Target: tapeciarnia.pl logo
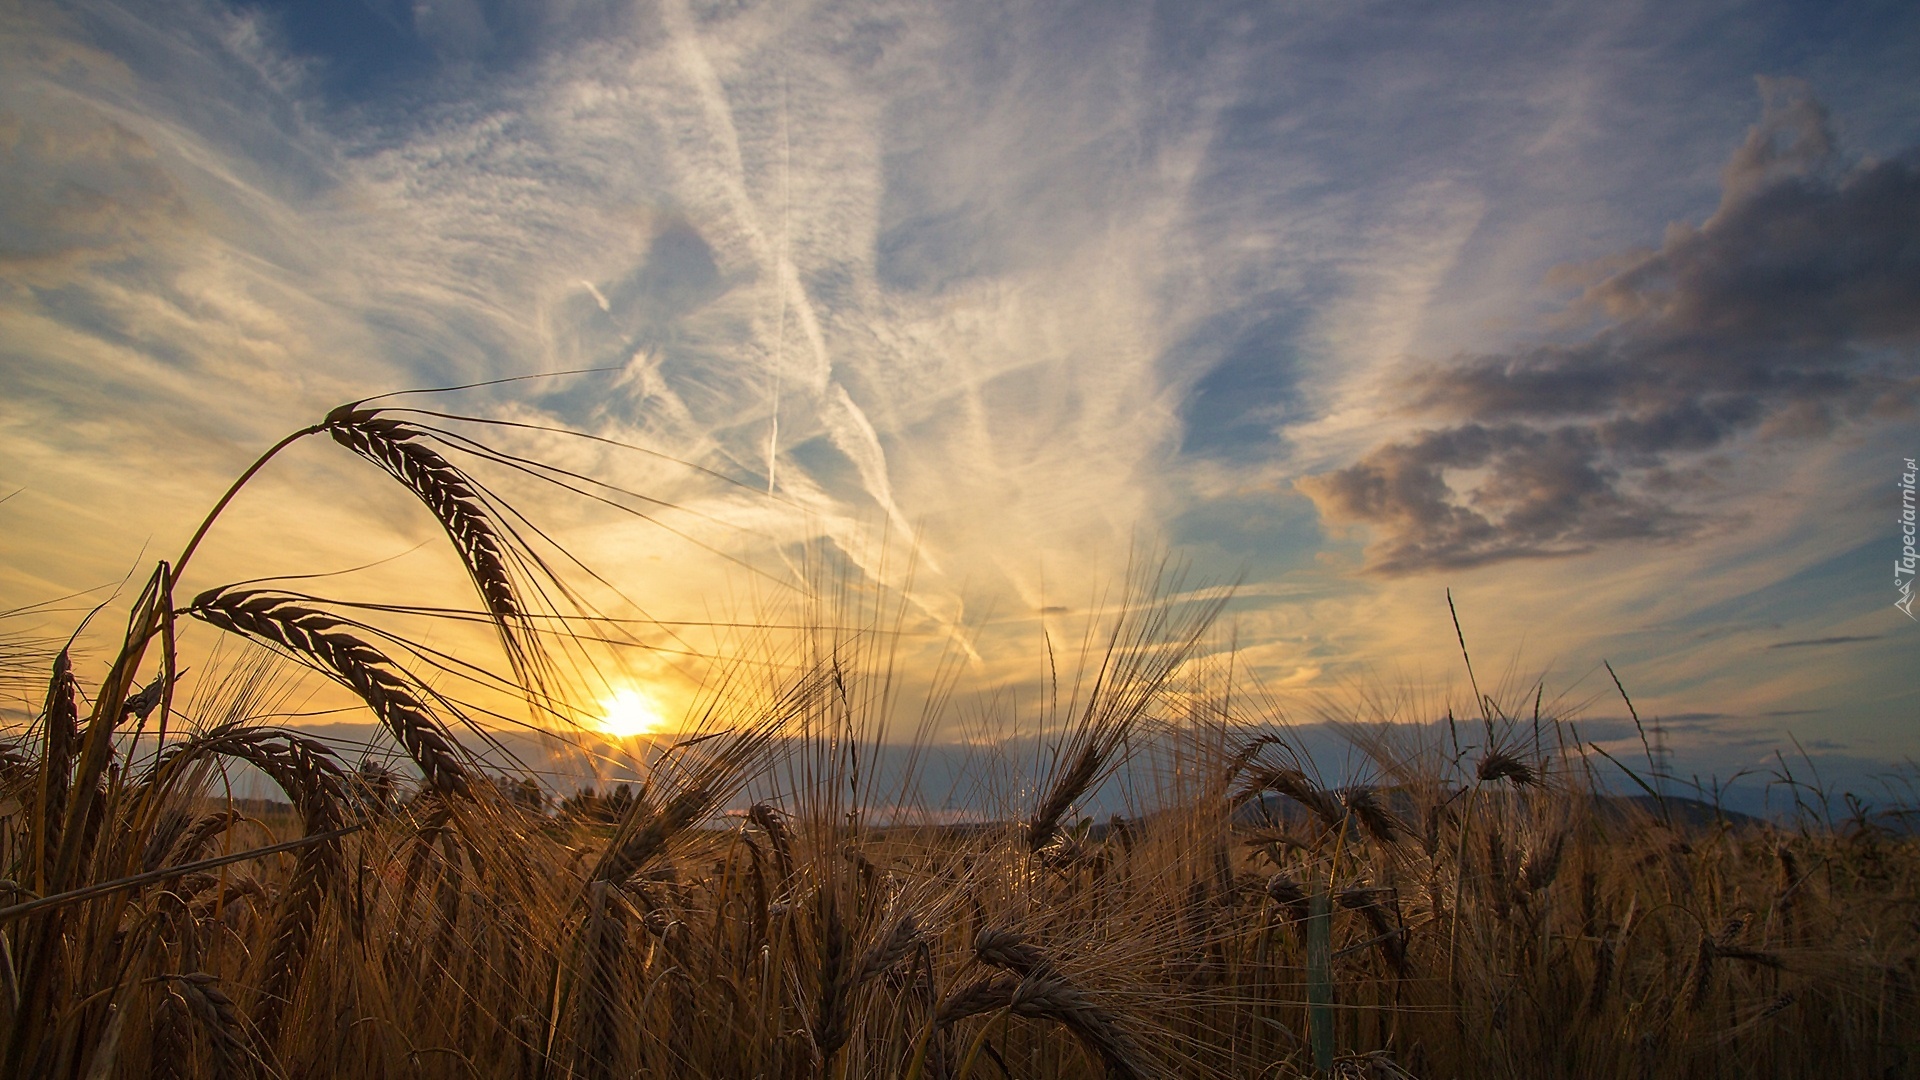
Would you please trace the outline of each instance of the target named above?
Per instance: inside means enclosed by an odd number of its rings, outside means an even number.
[[[1901,493],[1900,525],[1902,536],[1901,556],[1895,561],[1895,582],[1898,598],[1894,605],[1911,619],[1920,620],[1913,612],[1913,588],[1916,566],[1916,473],[1920,473],[1914,458],[1905,458],[1899,486]]]

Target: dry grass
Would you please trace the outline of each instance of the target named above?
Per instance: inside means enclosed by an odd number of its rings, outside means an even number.
[[[1249,738],[1224,686],[1190,661],[1219,602],[1168,600],[1170,577],[1148,574],[1044,717],[1061,736],[1030,782],[979,789],[998,824],[943,827],[910,812],[911,778],[882,801],[860,763],[889,711],[891,677],[870,636],[820,641],[794,677],[718,687],[702,732],[659,755],[637,796],[552,803],[458,744],[441,715],[454,707],[376,645],[380,635],[308,598],[260,589],[214,589],[175,609],[171,586],[194,544],[135,599],[123,645],[90,695],[57,651],[34,726],[0,755],[0,1026],[3,1075],[218,1077],[1262,1077],[1308,1075],[1450,1077],[1920,1076],[1920,849],[1861,815],[1845,828],[1677,824],[1591,792],[1578,743],[1529,753],[1493,708],[1476,760],[1407,734],[1356,733],[1376,783],[1326,784],[1282,732]],[[506,645],[512,682],[541,703],[542,643],[524,582],[545,564],[521,550],[469,476],[424,444],[432,432],[348,407],[314,428],[383,466],[441,519]],[[407,752],[418,777],[347,768],[324,744],[252,720],[270,675],[239,668],[186,718],[172,698],[182,615],[274,648],[351,689]],[[1102,828],[1080,816],[1103,778],[1124,767],[1155,791]],[[220,776],[235,762],[254,768],[281,791],[285,812],[221,798]],[[746,790],[781,792],[731,816]]]

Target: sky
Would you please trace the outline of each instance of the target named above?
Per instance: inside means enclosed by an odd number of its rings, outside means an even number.
[[[1856,775],[1920,756],[1920,624],[1900,610],[1901,489],[1920,436],[1920,9],[1905,3],[822,3],[415,0],[24,2],[0,17],[0,609],[54,603],[59,625],[182,542],[228,482],[271,442],[342,402],[401,389],[600,369],[394,403],[591,432],[662,456],[523,429],[463,430],[657,499],[644,520],[504,474],[501,490],[604,579],[603,606],[687,622],[763,619],[821,579],[881,601],[905,672],[955,671],[971,695],[1034,682],[1054,640],[1070,653],[1082,618],[1121,603],[1130,570],[1168,554],[1188,569],[1178,589],[1236,586],[1209,647],[1294,716],[1431,716],[1465,681],[1448,590],[1483,688],[1516,709],[1536,680],[1597,739],[1630,737],[1608,661],[1685,771],[1762,770],[1781,747]],[[313,439],[276,461],[222,519],[185,585],[314,572],[327,595],[447,597],[463,580],[419,506],[339,448]],[[686,669],[667,651],[622,661],[665,699],[686,698]]]

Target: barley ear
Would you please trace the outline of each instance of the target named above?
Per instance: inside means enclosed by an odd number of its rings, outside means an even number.
[[[217,977],[204,971],[171,978],[192,1015],[206,1031],[213,1050],[214,1076],[222,1080],[242,1080],[256,1075],[255,1058],[235,1004],[221,988]]]
[[[68,650],[62,649],[55,659],[44,708],[44,745],[35,808],[36,821],[34,835],[38,843],[35,855],[36,889],[47,892],[64,829],[71,770],[79,741],[76,688]]]
[[[182,746],[163,760],[163,767],[190,756],[216,754],[244,761],[272,779],[292,801],[309,835],[332,832],[344,826],[346,801],[344,775],[329,750],[315,740],[277,730],[225,727],[213,731]],[[252,1017],[265,1044],[272,1044],[305,968],[306,956],[324,900],[342,874],[341,842],[337,838],[302,848],[270,933],[259,1000]]]
[[[497,629],[516,673],[528,674],[533,656],[533,640],[525,619],[526,609],[516,589],[508,555],[511,549],[482,499],[479,486],[463,471],[425,443],[430,433],[401,421],[378,416],[378,410],[357,409],[354,402],[330,412],[323,427],[336,442],[377,465],[413,492],[443,526]]]
[[[188,609],[189,613],[221,629],[277,646],[318,667],[355,692],[398,740],[422,772],[429,787],[444,793],[466,793],[471,789],[468,773],[454,742],[395,663],[373,646],[352,634],[349,623],[270,591],[213,589],[199,595]]]

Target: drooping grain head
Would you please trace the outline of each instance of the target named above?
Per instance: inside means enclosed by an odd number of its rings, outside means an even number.
[[[526,612],[516,592],[506,555],[507,547],[468,475],[424,443],[428,433],[397,420],[377,416],[377,410],[342,409],[330,414],[324,427],[335,441],[382,467],[410,490],[429,508],[451,538],[487,609],[504,635],[516,637],[521,633],[515,621]]]
[[[1327,827],[1337,829],[1344,827],[1348,812],[1334,793],[1319,788],[1300,769],[1284,766],[1262,770],[1239,792],[1235,800],[1238,804],[1250,801],[1266,791],[1272,791],[1294,800],[1320,820]]]
[[[312,739],[272,729],[227,726],[188,741],[172,751],[171,763],[214,755],[239,758],[268,776],[284,791],[300,813],[308,834],[330,833],[343,827],[347,803],[343,774],[329,749]],[[299,849],[292,879],[284,892],[262,963],[264,976],[251,1021],[265,1043],[272,1044],[301,979],[321,905],[342,874],[340,839],[336,838]]]
[[[1027,977],[1016,987],[1009,1008],[1016,1015],[1053,1020],[1068,1028],[1101,1063],[1109,1080],[1130,1080],[1142,1076],[1146,1056],[1137,1042],[1113,1013],[1097,1004],[1083,992],[1058,977]]]
[[[1489,748],[1479,761],[1476,768],[1476,775],[1479,781],[1485,783],[1507,780],[1518,786],[1533,786],[1539,784],[1539,776],[1533,767],[1509,750],[1496,747]]]
[[[422,772],[429,787],[445,793],[467,793],[470,789],[468,772],[455,743],[396,664],[375,647],[353,634],[350,625],[332,615],[304,606],[283,595],[264,590],[232,590],[212,589],[195,598],[188,612],[216,627],[285,649],[302,661],[315,665],[355,692],[396,738]]]
[[[591,876],[592,881],[619,883],[644,870],[653,860],[663,853],[674,839],[703,818],[712,809],[713,799],[706,789],[696,787],[678,792],[662,807],[656,809],[638,801],[634,802],[617,829],[614,841],[606,850]]]
[[[854,980],[856,984],[881,975],[893,968],[910,955],[923,943],[924,938],[912,913],[908,912],[900,916],[877,943],[864,955],[856,968],[857,974]]]
[[[1048,966],[1045,954],[1018,931],[1005,927],[989,929],[977,935],[974,944],[974,954],[981,962],[1026,976],[1045,971]]]
[[[1346,808],[1360,823],[1362,828],[1377,841],[1383,844],[1394,844],[1406,829],[1399,819],[1381,803],[1373,788],[1355,786],[1347,789],[1341,795]]]
[[[195,972],[173,978],[171,982],[206,1035],[213,1052],[214,1075],[222,1079],[250,1077],[254,1074],[253,1062],[258,1058],[236,1005],[221,987],[219,978],[209,972]]]
[[[1549,886],[1559,872],[1569,833],[1566,829],[1556,832],[1544,846],[1536,846],[1528,852],[1522,875],[1527,893],[1537,893]]]
[[[1097,746],[1090,743],[1083,747],[1071,766],[1057,778],[1045,797],[1036,807],[1027,825],[1026,832],[1028,849],[1036,853],[1047,847],[1056,837],[1061,819],[1070,807],[1085,794],[1096,778],[1102,764],[1102,757]]]

